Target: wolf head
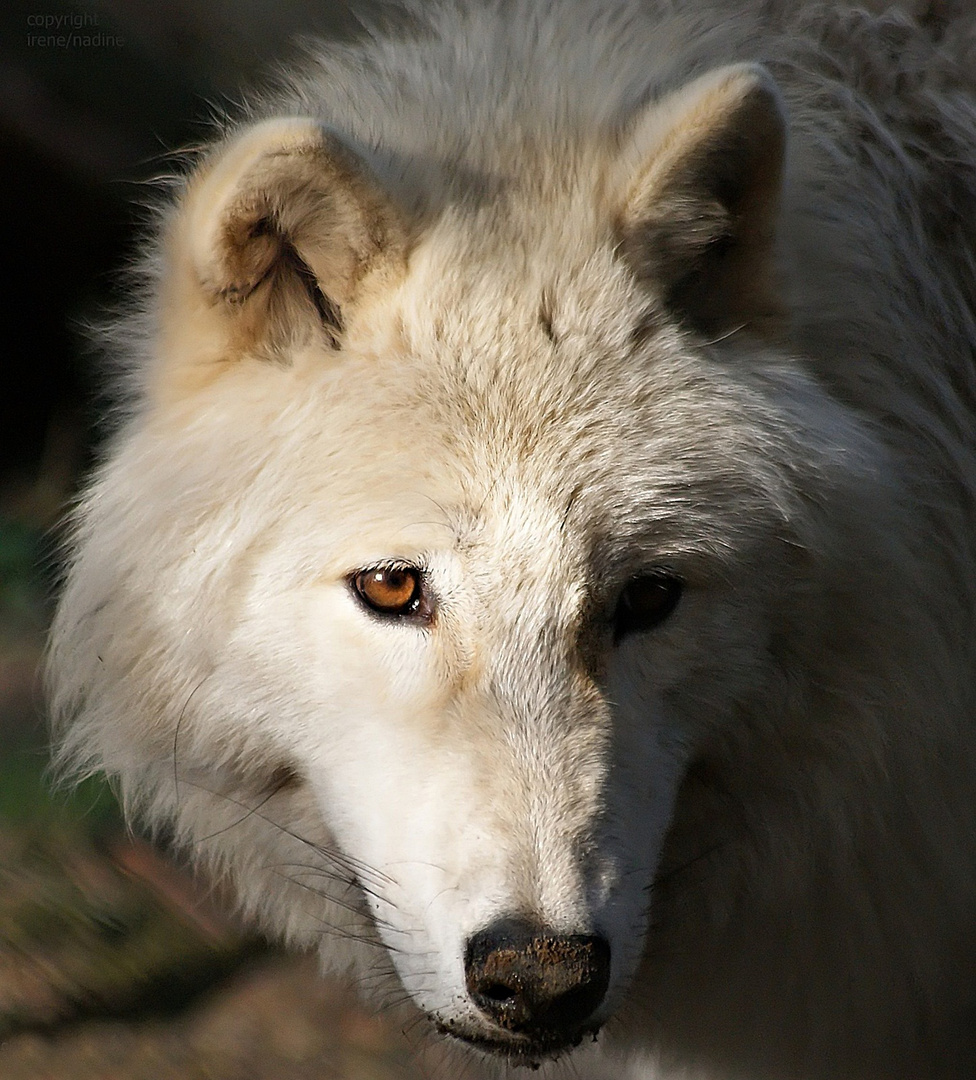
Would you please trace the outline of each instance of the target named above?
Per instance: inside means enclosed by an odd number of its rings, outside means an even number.
[[[191,175],[164,223],[145,315],[134,405],[81,504],[51,656],[53,702],[67,757],[117,776],[132,808],[173,824],[194,854],[232,875],[247,908],[299,944],[319,941],[331,965],[388,968],[443,1031],[520,1060],[560,1051],[599,1027],[621,1003],[645,951],[661,888],[676,868],[736,839],[723,800],[736,783],[765,792],[753,748],[783,739],[781,720],[811,688],[830,633],[857,605],[835,571],[865,551],[850,504],[872,499],[877,449],[858,423],[781,350],[787,319],[778,296],[775,240],[786,126],[778,91],[759,67],[734,66],[711,72],[605,129],[547,146],[527,135],[513,142],[511,159],[466,176],[435,160],[401,166],[309,118],[269,119],[234,132]],[[721,887],[695,875],[688,901],[670,901],[670,917],[700,927],[721,922],[757,851],[728,856]],[[839,732],[821,729],[789,736],[813,760]]]

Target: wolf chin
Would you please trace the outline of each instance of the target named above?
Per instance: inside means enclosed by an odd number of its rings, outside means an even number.
[[[577,1074],[765,1080],[916,1080],[971,1076],[976,1058],[976,824],[973,811],[976,660],[976,124],[970,18],[771,2],[496,0],[412,7],[350,44],[316,43],[274,90],[256,98],[175,181],[132,282],[132,308],[111,327],[120,420],[75,512],[48,664],[52,711],[64,766],[115,777],[129,812],[170,829],[195,860],[232,881],[245,911],[294,947],[319,949],[326,969],[350,974],[381,1001],[405,996],[461,1053]]]

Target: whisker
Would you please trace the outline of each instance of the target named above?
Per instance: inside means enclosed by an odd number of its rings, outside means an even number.
[[[366,935],[338,927],[311,913],[306,911],[306,913],[323,927],[322,933],[331,935],[342,939],[367,945],[385,950],[390,948],[383,943]]]
[[[178,807],[180,800],[179,786],[180,780],[178,765],[178,743],[180,732],[188,707],[194,696],[210,676],[208,672],[193,688],[183,704],[174,730],[172,755],[173,761],[174,801]]]
[[[240,825],[254,815],[287,785],[291,781],[286,777],[265,796],[256,806],[251,808],[241,817],[234,822],[194,841],[195,844],[200,844],[208,841]]]
[[[392,902],[386,895],[364,885],[355,874],[345,877],[334,871],[321,867],[315,867],[309,864],[295,863],[277,863],[272,865],[287,868],[301,869],[310,874],[321,876],[334,881],[340,881],[350,886],[355,887],[364,894],[372,897],[378,901],[386,904],[395,909],[397,905]]]
[[[335,896],[323,890],[317,889],[289,875],[281,873],[272,867],[266,867],[274,874],[302,889],[368,921],[373,925],[394,932],[400,932],[385,920],[375,917],[358,906]],[[391,951],[400,951],[397,947],[389,945],[385,946]],[[380,941],[376,944],[385,944]]]
[[[658,873],[655,878],[644,890],[652,890],[669,882],[676,876],[726,846],[727,841],[723,840],[712,845],[685,862],[674,867],[666,869],[664,873]]]
[[[377,1015],[382,1015],[386,1013],[402,1007],[413,1002],[412,994],[405,991],[400,994],[390,998],[381,1004],[374,1006],[372,1011]]]
[[[401,1028],[401,1032],[404,1036],[409,1038],[418,1025],[428,1020],[425,1014],[421,1013],[420,1015],[403,1027]]]
[[[722,334],[712,339],[700,343],[704,347],[708,347],[717,344],[730,338],[744,329],[750,324],[745,322],[734,327]]]
[[[377,887],[382,887],[383,882],[396,886],[398,882],[381,871],[333,849],[328,849],[311,841],[232,796],[212,789],[202,784],[189,780],[184,776],[182,780],[183,784],[191,786],[223,799],[248,811],[252,811],[254,816],[339,866],[344,866],[358,878],[365,876],[377,879]]]

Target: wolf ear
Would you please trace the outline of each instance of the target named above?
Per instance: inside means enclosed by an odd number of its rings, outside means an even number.
[[[405,248],[404,231],[399,214],[361,159],[314,120],[300,119],[275,119],[255,125],[224,148],[192,177],[168,238],[165,255],[163,316],[170,334],[170,352],[202,373],[211,361],[222,365],[243,355],[277,356],[283,347],[319,338],[338,349],[349,310],[362,298],[372,274],[399,265]],[[173,352],[174,336],[182,346]]]
[[[638,119],[619,162],[618,189],[626,192],[618,219],[620,252],[639,278],[662,292],[665,304],[688,324],[711,334],[746,323],[761,332],[772,332],[782,315],[773,284],[772,254],[786,138],[786,120],[780,97],[772,78],[759,65],[736,64],[706,74],[664,100],[652,103]]]

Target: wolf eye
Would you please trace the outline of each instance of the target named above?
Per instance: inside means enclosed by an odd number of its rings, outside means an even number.
[[[354,593],[365,606],[379,614],[396,617],[412,615],[429,618],[430,610],[423,586],[423,578],[420,570],[415,566],[377,566],[353,574],[350,581]]]
[[[682,580],[669,571],[662,569],[646,573],[630,581],[621,592],[613,617],[613,631],[615,644],[632,633],[649,630],[663,622],[674,610],[680,599],[683,586]]]

